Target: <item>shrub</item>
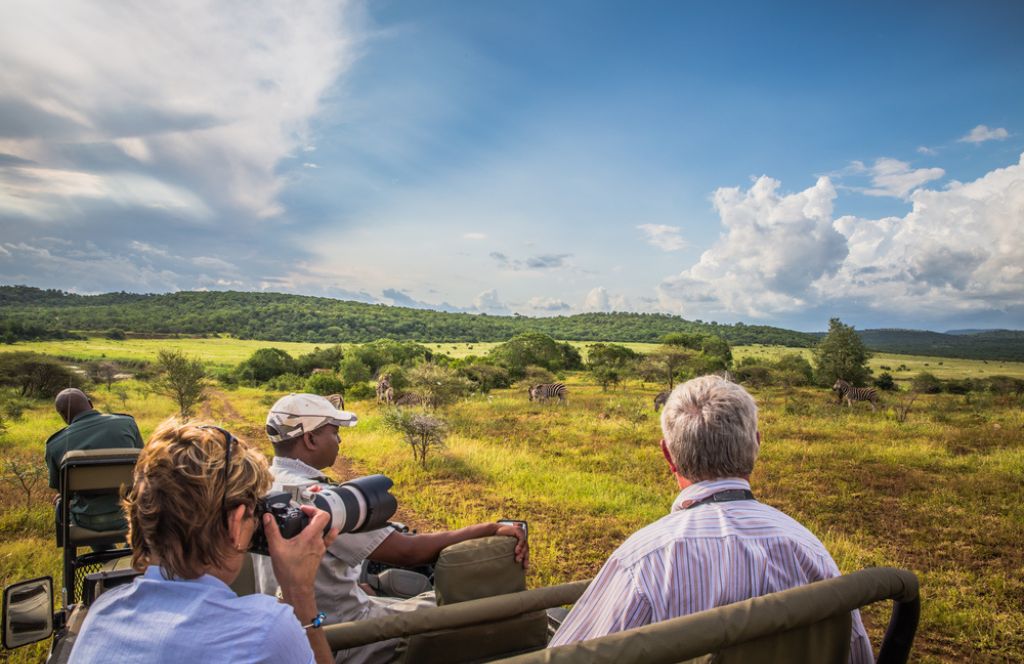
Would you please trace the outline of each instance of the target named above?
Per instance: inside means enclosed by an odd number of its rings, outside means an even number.
[[[348,355],[341,361],[339,369],[344,384],[348,387],[353,387],[359,383],[365,383],[370,380],[372,373],[370,367],[355,355]]]
[[[874,386],[881,390],[894,391],[898,388],[892,375],[887,371],[880,374],[878,378],[874,380]]]
[[[524,379],[527,384],[531,385],[546,383],[552,383],[557,380],[556,376],[544,367],[536,366],[527,366],[524,372]]]
[[[870,370],[866,365],[870,355],[852,326],[845,325],[837,317],[830,320],[828,334],[821,341],[815,351],[816,370],[815,375],[818,384],[830,386],[838,379],[844,379],[854,385],[863,386],[870,376]]]
[[[305,380],[305,391],[311,393],[323,396],[344,392],[344,385],[340,379],[334,373],[318,373],[310,376]]]
[[[928,372],[919,372],[912,380],[911,385],[913,391],[926,394],[936,394],[942,392],[942,382],[935,376]]]
[[[346,384],[344,393],[348,399],[359,400],[371,399],[375,398],[375,387],[365,382],[362,383]]]
[[[384,426],[401,434],[406,443],[410,445],[415,460],[425,467],[428,453],[431,448],[442,448],[448,432],[448,427],[446,422],[438,417],[394,407],[386,410],[382,419]]]
[[[297,374],[297,365],[294,359],[285,351],[275,348],[261,348],[253,353],[248,359],[239,364],[236,372],[240,380],[252,383],[263,383],[283,374]]]
[[[742,383],[755,387],[762,387],[771,384],[773,378],[771,368],[762,365],[746,364],[735,369],[733,373],[737,380]]]
[[[470,391],[471,385],[468,379],[458,374],[455,370],[430,363],[423,363],[412,368],[408,373],[408,378],[414,392],[422,397],[428,406],[435,409],[455,402]]]
[[[32,352],[0,353],[0,385],[18,388],[20,396],[33,399],[42,398],[52,398],[61,390],[70,387],[84,388],[85,381],[79,374],[73,371],[55,358]]]
[[[506,388],[511,385],[511,379],[508,370],[496,365],[484,362],[476,362],[469,364],[463,365],[458,368],[459,373],[468,379],[472,384],[475,391],[482,393],[486,393],[493,389]]]
[[[264,385],[267,389],[285,392],[302,392],[305,388],[305,379],[297,374],[291,373],[286,373],[275,377],[267,381]]]
[[[337,370],[344,355],[341,345],[334,345],[322,349],[318,347],[309,353],[300,356],[296,358],[296,373],[303,375],[309,375],[315,368],[327,368]]]

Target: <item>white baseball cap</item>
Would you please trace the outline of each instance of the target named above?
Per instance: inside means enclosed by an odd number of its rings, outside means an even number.
[[[312,394],[293,394],[281,398],[272,407],[266,419],[266,431],[272,443],[278,443],[295,438],[328,424],[332,424],[341,427],[351,427],[357,425],[357,416],[351,412],[340,410],[324,397]]]

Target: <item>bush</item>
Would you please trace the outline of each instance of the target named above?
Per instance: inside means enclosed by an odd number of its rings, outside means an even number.
[[[514,379],[522,378],[528,366],[533,365],[539,366],[551,371],[557,371],[563,369],[574,369],[582,366],[579,353],[571,345],[557,342],[549,336],[541,333],[525,333],[516,336],[506,342],[495,347],[488,353],[488,357],[496,363],[506,368]]]
[[[0,385],[18,388],[20,396],[33,399],[44,398],[52,398],[63,389],[71,387],[82,388],[86,384],[82,376],[70,369],[55,358],[32,352],[0,353]]]
[[[375,387],[365,382],[353,384],[346,384],[344,393],[348,399],[355,400],[359,400],[374,399],[376,394]]]
[[[555,375],[544,367],[536,366],[527,366],[524,371],[524,379],[527,384],[532,385],[545,383],[549,384],[557,381],[557,379]]]
[[[337,375],[332,373],[318,373],[312,375],[306,379],[304,388],[306,392],[326,396],[333,394],[344,392],[344,385]]]
[[[763,365],[743,364],[745,365],[736,368],[733,373],[737,380],[742,383],[755,387],[762,387],[772,384],[773,377],[771,368]]]
[[[883,372],[878,378],[874,380],[874,386],[882,390],[889,391],[893,391],[897,390],[897,386],[893,377],[889,372]]]
[[[300,356],[296,358],[296,373],[303,375],[309,375],[315,368],[325,368],[337,370],[344,355],[341,345],[335,345],[322,349],[318,347],[309,353]]]
[[[844,324],[836,317],[830,320],[830,328],[827,336],[822,339],[815,351],[816,369],[815,376],[818,384],[830,386],[838,379],[843,379],[856,386],[864,386],[872,373],[866,365],[870,355],[853,327]]]
[[[246,360],[239,364],[236,372],[240,380],[252,383],[263,383],[283,374],[297,374],[297,365],[294,359],[285,351],[275,348],[263,348],[256,351]]]
[[[339,369],[344,384],[348,387],[353,387],[359,383],[365,383],[371,379],[372,372],[369,366],[355,355],[348,355],[341,361]]]
[[[410,384],[406,368],[398,364],[391,363],[380,367],[376,375],[377,379],[381,376],[385,375],[389,376],[389,381],[395,393],[398,394],[407,390]]]
[[[384,426],[401,434],[406,443],[410,445],[415,458],[421,466],[425,466],[428,452],[431,448],[442,448],[448,432],[447,423],[440,418],[422,413],[416,413],[400,408],[394,407],[386,410],[382,419]]]
[[[919,372],[912,380],[912,391],[925,394],[936,394],[942,392],[942,382],[935,376],[928,372]]]
[[[950,394],[964,395],[968,394],[976,389],[975,382],[970,379],[954,379],[946,381],[944,387],[946,392]]]
[[[484,362],[477,362],[463,365],[458,368],[459,373],[465,377],[472,383],[475,392],[486,393],[493,389],[506,388],[511,385],[511,379],[509,373],[505,368]]]
[[[264,387],[269,390],[287,392],[300,392],[304,390],[305,386],[305,379],[297,374],[293,373],[286,373],[275,377],[265,382]]]
[[[429,407],[436,408],[450,404],[469,393],[471,385],[468,379],[458,374],[455,370],[430,363],[423,363],[412,368],[408,373],[408,378],[414,392],[423,398]]]
[[[115,328],[109,330],[104,334],[105,338],[113,340],[125,340],[127,337],[126,333],[120,329]]]

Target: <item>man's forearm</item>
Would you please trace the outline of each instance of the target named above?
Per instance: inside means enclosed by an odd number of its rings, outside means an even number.
[[[455,530],[424,534],[406,535],[397,532],[390,536],[370,554],[369,558],[375,561],[407,566],[429,563],[435,561],[442,550],[447,547],[460,542],[496,534],[499,524],[495,523],[483,523],[469,526]]]

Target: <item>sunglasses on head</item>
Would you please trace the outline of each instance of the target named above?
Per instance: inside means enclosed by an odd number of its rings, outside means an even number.
[[[230,469],[232,445],[237,439],[228,431],[218,426],[212,425],[201,425],[199,429],[214,430],[219,432],[224,436],[225,444],[224,477],[223,481],[224,487],[222,498],[222,511],[227,519],[226,500],[228,489],[228,482],[230,474]]]

